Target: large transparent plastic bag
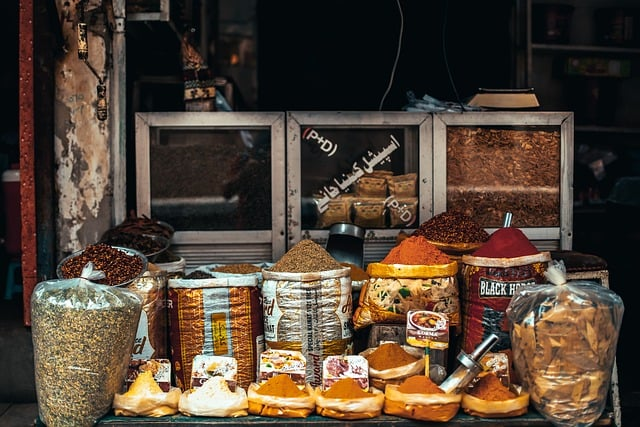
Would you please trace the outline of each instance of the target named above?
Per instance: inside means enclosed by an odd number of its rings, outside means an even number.
[[[567,281],[563,261],[552,261],[545,275],[550,283],[521,287],[514,295],[506,311],[509,320],[514,366],[523,386],[530,394],[531,402],[538,412],[557,427],[587,427],[593,425],[600,417],[605,409],[615,360],[617,343],[624,310],[623,301],[615,292],[595,282],[581,280]]]
[[[104,273],[93,269],[92,263],[88,263],[79,278],[42,281],[37,284],[32,294],[31,301],[35,380],[39,417],[49,427],[63,426],[90,427],[109,412],[115,394],[123,388],[142,307],[142,299],[133,292],[124,288],[98,284],[91,281],[101,278]]]

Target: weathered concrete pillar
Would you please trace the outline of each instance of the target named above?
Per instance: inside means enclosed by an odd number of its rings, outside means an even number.
[[[58,258],[97,241],[102,233],[112,225],[113,209],[113,185],[112,142],[109,109],[105,120],[101,120],[98,108],[98,85],[106,85],[106,102],[110,103],[110,88],[113,67],[111,33],[101,0],[77,1],[56,0],[63,38],[66,42],[66,53],[56,62],[55,73],[54,141],[55,147],[55,184],[57,200],[57,222]],[[85,41],[88,53],[85,61],[79,58],[78,49]],[[78,25],[86,23],[86,39],[78,35]]]

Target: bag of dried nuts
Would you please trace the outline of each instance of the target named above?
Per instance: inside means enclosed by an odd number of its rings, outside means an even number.
[[[530,394],[530,400],[536,409],[556,427],[590,426],[598,420],[605,409],[624,309],[622,299],[611,290],[595,282],[580,280],[566,281],[563,261],[552,261],[544,275],[551,283],[537,284],[519,288],[513,296],[506,312],[511,324],[510,330],[514,365],[524,387]]]

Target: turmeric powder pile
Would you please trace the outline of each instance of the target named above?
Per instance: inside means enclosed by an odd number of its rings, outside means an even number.
[[[302,397],[307,396],[307,393],[299,388],[289,375],[285,374],[279,374],[270,378],[257,389],[256,392],[263,395],[286,397]]]
[[[424,375],[415,375],[407,378],[399,385],[398,390],[400,392],[408,394],[444,394],[444,391],[428,377]]]
[[[416,362],[418,359],[404,350],[398,343],[392,342],[387,342],[379,345],[373,352],[366,356],[370,368],[377,370],[383,370],[390,369]]]
[[[490,372],[482,376],[473,384],[468,393],[482,400],[497,401],[512,399],[518,396],[507,387],[506,387],[494,373]]]
[[[337,381],[329,388],[323,392],[323,396],[329,398],[355,399],[367,397],[371,395],[363,390],[358,382],[354,378],[346,377]]]

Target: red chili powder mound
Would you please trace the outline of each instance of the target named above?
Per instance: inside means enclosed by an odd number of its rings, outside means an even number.
[[[534,246],[520,229],[511,227],[502,227],[493,232],[487,241],[478,249],[471,256],[494,258],[511,258],[530,255],[534,255],[539,253],[538,249]]]

